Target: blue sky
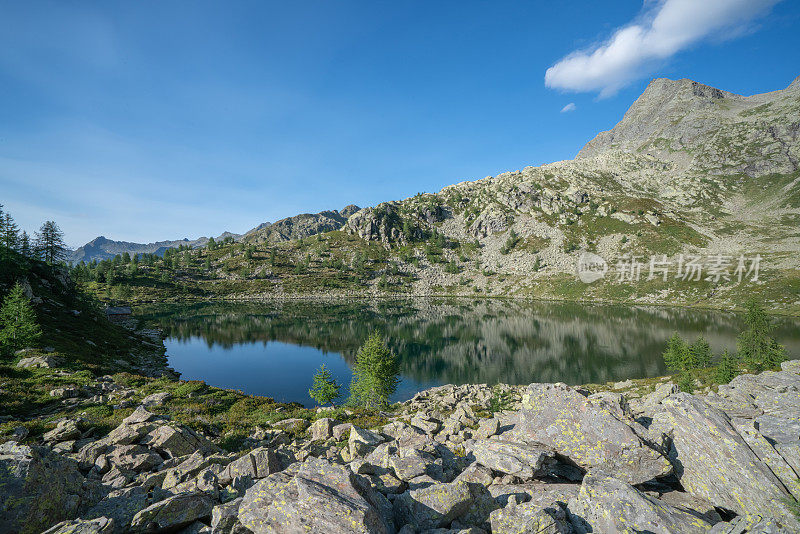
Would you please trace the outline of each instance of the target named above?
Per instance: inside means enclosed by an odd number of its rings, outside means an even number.
[[[598,2],[380,2],[316,1],[297,2],[0,2],[0,202],[30,232],[48,218],[58,221],[72,247],[99,236],[139,242],[245,231],[261,223],[300,213],[340,208],[351,202],[363,206],[437,190],[448,184],[572,157],[596,132],[612,127],[653,77],[688,78],[747,95],[783,88],[800,74],[800,4],[789,0],[665,0]]]

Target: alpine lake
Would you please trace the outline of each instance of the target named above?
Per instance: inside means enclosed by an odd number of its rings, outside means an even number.
[[[728,312],[678,308],[461,298],[457,299],[361,300],[290,300],[241,303],[215,303],[142,305],[133,311],[138,318],[163,330],[169,363],[186,380],[201,380],[213,386],[314,406],[308,393],[315,371],[324,363],[343,387],[343,399],[352,378],[351,369],[358,348],[372,331],[380,332],[400,360],[401,380],[392,401],[406,400],[421,390],[442,384],[564,382],[568,384],[601,383],[669,374],[661,358],[668,338],[676,331],[689,342],[704,335],[717,358],[726,349],[735,353],[737,336],[743,328],[741,316]],[[773,337],[785,346],[790,357],[800,358],[800,317],[775,317]]]

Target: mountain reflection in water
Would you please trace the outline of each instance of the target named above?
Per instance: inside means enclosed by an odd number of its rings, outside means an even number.
[[[164,330],[170,364],[183,374],[183,378],[205,380],[208,384],[310,405],[307,391],[314,371],[324,362],[342,384],[350,384],[350,366],[360,345],[373,329],[384,335],[390,348],[400,357],[402,381],[394,400],[404,400],[423,388],[448,383],[525,384],[535,382],[597,383],[666,374],[661,356],[667,339],[675,330],[690,341],[703,334],[717,355],[724,349],[735,351],[736,337],[743,326],[739,317],[732,313],[675,308],[618,306],[479,299],[415,300],[298,301],[273,301],[237,304],[148,305],[137,308],[136,315]],[[793,358],[800,354],[800,321],[796,318],[781,318],[775,335]]]

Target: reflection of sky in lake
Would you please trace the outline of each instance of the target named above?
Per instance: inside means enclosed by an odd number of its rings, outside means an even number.
[[[169,363],[187,379],[203,380],[212,385],[272,397],[278,400],[311,403],[308,393],[314,372],[324,363],[346,390],[351,378],[350,369],[359,346],[373,329],[384,335],[391,350],[399,356],[402,381],[393,400],[407,399],[420,389],[445,383],[525,383],[562,381],[570,384],[597,383],[666,374],[661,355],[668,337],[677,331],[689,342],[704,335],[717,356],[725,349],[736,351],[736,338],[743,326],[739,318],[732,313],[670,308],[610,306],[489,300],[419,301],[279,302],[143,306],[135,313],[164,330]],[[790,356],[800,357],[800,330],[797,317],[777,319],[776,339],[785,344]]]
[[[329,369],[339,384],[343,385],[343,399],[347,398],[351,375],[350,367],[339,354],[281,342],[245,342],[225,348],[219,345],[210,344],[200,336],[182,340],[168,339],[165,343],[170,364],[182,373],[181,378],[187,380],[202,380],[216,387],[240,390],[249,394],[268,396],[282,402],[294,401],[309,405],[313,402],[308,395],[314,373],[323,363]],[[403,400],[411,397],[419,390],[436,385],[436,383],[421,384],[409,378],[403,378],[392,400]]]

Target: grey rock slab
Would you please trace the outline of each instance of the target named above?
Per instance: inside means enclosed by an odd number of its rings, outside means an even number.
[[[386,440],[382,435],[372,431],[355,426],[351,426],[348,442],[350,453],[352,457],[363,456],[367,454],[380,444]]]
[[[531,384],[525,391],[522,401],[522,408],[513,419],[515,426],[507,438],[527,442],[536,442],[549,446],[585,470],[598,468],[614,473],[620,478],[632,483],[640,483],[669,474],[673,471],[669,461],[640,438],[630,425],[634,422],[623,420],[600,404],[592,401],[576,390],[563,384]]]
[[[493,511],[490,516],[492,534],[522,534],[526,533],[545,534],[569,534],[573,531],[570,523],[566,519],[562,510],[544,509],[534,503],[515,504],[511,503],[507,507]]]
[[[12,441],[0,444],[0,528],[0,532],[39,532],[58,522],[76,517],[79,507],[91,505],[87,500],[89,496],[85,491],[87,482],[79,471],[77,462],[54,453],[44,447],[20,445]]]
[[[670,534],[679,532],[683,534],[706,533],[711,528],[711,524],[689,513],[661,502],[639,491],[627,483],[600,472],[586,474],[584,478],[578,497],[568,503],[572,522],[579,526],[583,521],[591,527],[590,532],[615,533],[648,532],[655,534]]]
[[[473,497],[467,482],[456,482],[448,484],[434,484],[425,488],[407,491],[396,498],[394,502],[395,515],[397,524],[410,524],[419,530],[444,527],[469,510]]]
[[[249,534],[250,530],[243,526],[238,519],[239,508],[243,498],[241,497],[229,502],[215,506],[212,510],[211,523],[211,530],[213,534]]]
[[[242,525],[256,534],[269,533],[321,532],[328,533],[338,532],[389,533],[395,531],[392,525],[384,521],[388,501],[347,468],[321,459],[312,459],[293,469],[271,475],[260,481],[248,489],[240,505],[238,516]]]
[[[672,446],[670,457],[676,468],[676,474],[685,490],[716,505],[736,512],[742,515],[764,514],[786,521],[788,525],[797,525],[784,501],[791,496],[766,464],[762,462],[732,425],[726,414],[704,402],[701,398],[684,393],[678,393],[665,400],[662,404],[664,409],[656,415],[652,426],[664,432],[671,438]]]
[[[197,520],[210,517],[215,503],[211,496],[203,492],[195,492],[176,495],[155,503],[140,511],[134,516],[131,525],[132,530],[139,532],[150,530],[157,525],[156,530],[176,529],[180,527],[189,525]]]
[[[473,444],[470,451],[478,463],[501,473],[516,476],[526,480],[545,473],[547,465],[552,462],[555,454],[552,448],[543,445],[519,443],[500,439],[489,439],[477,441]]]
[[[93,519],[77,519],[64,521],[46,530],[41,534],[105,534],[114,532],[114,523],[113,519],[103,517]]]
[[[320,418],[313,422],[310,428],[313,440],[327,440],[333,436],[333,429],[336,424],[335,420],[331,418]]]

